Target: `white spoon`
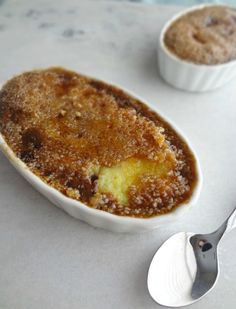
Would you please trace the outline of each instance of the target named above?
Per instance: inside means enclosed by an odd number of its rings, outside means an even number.
[[[226,233],[236,228],[236,207],[227,220],[214,232],[210,234],[197,234],[181,232],[174,235],[167,240],[159,249],[154,256],[149,269],[147,281],[149,293],[156,302],[162,305],[172,307],[179,307],[191,304],[199,300],[213,288],[217,281],[219,273],[219,266],[217,254],[217,248],[220,241]]]

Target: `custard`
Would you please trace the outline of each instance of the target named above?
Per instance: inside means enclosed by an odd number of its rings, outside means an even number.
[[[189,200],[196,185],[197,180],[196,163],[193,155],[188,146],[176,132],[156,113],[152,111],[143,103],[118,88],[62,68],[49,68],[49,69],[27,72],[15,77],[6,83],[0,92],[0,132],[11,149],[27,166],[34,173],[50,186],[58,190],[63,194],[73,199],[80,201],[90,207],[108,212],[115,215],[145,218],[167,213]]]

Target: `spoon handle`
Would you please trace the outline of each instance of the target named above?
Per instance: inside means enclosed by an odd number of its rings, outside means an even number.
[[[235,227],[236,229],[236,208],[235,208],[229,217],[226,221],[227,222],[225,222],[227,226],[225,232],[226,233],[232,231]]]
[[[214,238],[217,244],[218,243],[219,243],[223,236],[227,234],[227,233],[231,231],[235,228],[236,228],[236,207],[231,213],[229,216],[224,222],[216,231],[211,234]]]

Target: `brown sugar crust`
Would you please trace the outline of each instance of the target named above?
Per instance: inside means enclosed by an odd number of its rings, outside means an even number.
[[[61,68],[50,68],[45,70],[37,70],[20,75],[7,82],[0,92],[0,131],[8,144],[17,156],[37,175],[44,181],[64,194],[70,197],[81,201],[91,207],[109,212],[118,215],[146,218],[169,212],[180,204],[189,200],[195,187],[197,178],[195,160],[187,145],[170,126],[163,119],[141,102],[115,87]],[[103,168],[110,168],[131,158],[137,162],[144,159],[147,164],[165,164],[170,167],[169,171],[162,177],[146,174],[139,178],[127,191],[128,203],[122,204],[109,192],[98,192],[99,170]]]
[[[201,64],[212,65],[225,63],[230,61],[236,59],[236,10],[225,6],[210,6],[204,8],[195,10],[182,16],[172,23],[165,33],[164,42],[167,48],[173,53],[180,58],[197,64]]]

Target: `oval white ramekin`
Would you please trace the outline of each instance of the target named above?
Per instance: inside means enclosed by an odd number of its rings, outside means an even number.
[[[171,126],[188,145],[196,160],[196,169],[198,178],[196,186],[191,197],[188,202],[180,205],[170,213],[150,218],[136,218],[119,216],[100,210],[92,208],[76,200],[66,196],[43,181],[30,170],[25,163],[18,158],[7,144],[0,132],[0,149],[5,155],[11,163],[24,178],[37,190],[46,197],[54,204],[66,212],[73,217],[86,222],[93,226],[103,228],[115,232],[131,232],[131,233],[148,231],[170,223],[175,223],[179,218],[182,215],[192,206],[195,205],[200,193],[202,185],[202,174],[198,158],[195,152],[186,138],[172,122],[162,115],[141,98],[126,90],[122,87],[112,84],[116,87],[125,91],[129,95],[139,100],[148,106],[152,110],[153,110],[166,121],[171,125]]]
[[[164,43],[164,37],[167,30],[172,23],[177,19],[189,12],[209,6],[223,6],[220,4],[206,4],[192,7],[182,11],[171,18],[164,26],[161,32],[158,44],[158,62],[160,74],[165,81],[175,87],[184,90],[196,92],[202,92],[212,90],[218,88],[222,86],[231,80],[236,76],[236,60],[231,61],[223,64],[211,65],[195,64],[181,59],[174,54],[170,52]]]

